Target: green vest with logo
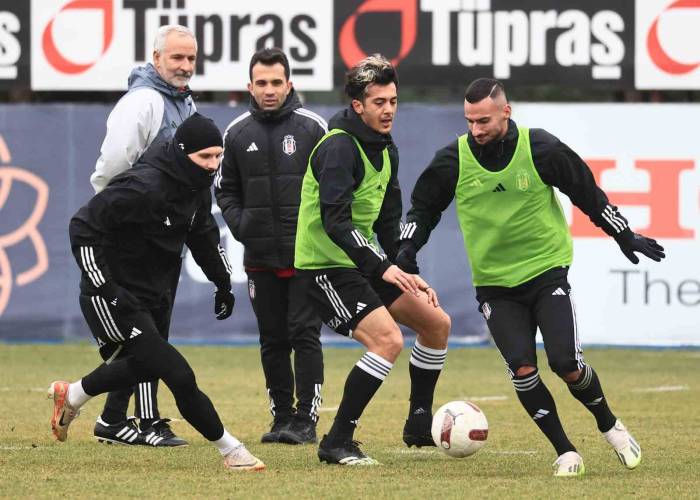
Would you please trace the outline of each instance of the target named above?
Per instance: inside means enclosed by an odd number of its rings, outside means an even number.
[[[341,134],[348,135],[358,148],[364,167],[364,176],[362,182],[353,193],[352,210],[352,223],[356,230],[352,234],[359,246],[371,246],[375,252],[379,253],[375,244],[373,226],[379,215],[391,174],[391,168],[388,151],[384,148],[382,169],[378,172],[367,157],[359,142],[355,137],[340,129],[332,129],[317,144],[310,155],[302,186],[295,247],[295,267],[299,269],[317,269],[338,267],[353,268],[357,267],[346,253],[330,239],[323,226],[320,209],[319,185],[311,169],[311,160],[319,146],[330,137]]]
[[[532,160],[528,128],[518,127],[518,142],[510,163],[501,171],[491,172],[480,165],[469,147],[466,134],[458,139],[459,159],[459,176],[456,188],[456,209],[471,267],[474,285],[514,287],[535,277],[547,270],[559,266],[568,266],[572,263],[573,249],[569,229],[554,189],[541,180]]]

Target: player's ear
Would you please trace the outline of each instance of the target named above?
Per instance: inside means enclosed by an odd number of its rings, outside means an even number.
[[[364,107],[363,102],[357,99],[353,99],[351,102],[354,111],[358,114],[362,114],[364,110]]]
[[[512,109],[510,104],[508,103],[506,103],[503,108],[504,118],[506,119],[510,119],[512,113]]]

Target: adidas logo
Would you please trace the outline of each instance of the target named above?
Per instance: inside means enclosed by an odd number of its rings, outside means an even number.
[[[602,402],[603,398],[602,396],[598,398],[597,398],[590,402],[584,404],[587,406],[596,406],[600,404]]]
[[[115,307],[117,306],[118,300],[119,299],[115,298],[111,301],[110,300],[110,304]]]
[[[96,339],[98,347],[99,348],[107,344],[105,342],[101,339],[98,337]]]
[[[366,306],[366,304],[361,302],[359,302],[357,303],[356,314],[357,314],[361,312]]]
[[[167,226],[171,226],[171,223],[168,216],[166,216],[166,218],[164,222],[164,225]]]
[[[260,151],[254,141],[249,146],[246,151],[249,152]]]
[[[491,191],[494,192],[505,192],[506,190],[504,186],[500,183]]]
[[[554,295],[559,295],[563,296],[567,295],[561,287],[559,287],[551,294]]]
[[[135,327],[133,327],[131,333],[129,337],[130,339],[134,338],[142,333],[143,332]]]
[[[540,409],[539,409],[533,417],[532,417],[535,421],[544,417],[550,413],[548,410]]]

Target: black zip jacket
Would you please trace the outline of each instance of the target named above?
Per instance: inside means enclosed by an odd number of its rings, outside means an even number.
[[[593,175],[586,163],[569,147],[547,131],[535,128],[529,130],[533,163],[542,181],[558,189],[570,198],[573,204],[588,216],[593,223],[613,238],[628,228],[627,220],[620,214],[615,206],[610,204],[606,195],[597,185]],[[432,161],[418,179],[411,196],[412,206],[407,215],[407,222],[400,236],[401,240],[412,242],[417,251],[427,242],[430,233],[438,223],[442,213],[453,200],[459,175],[458,140],[437,151]],[[510,120],[507,132],[503,139],[480,146],[469,133],[468,144],[475,157],[485,169],[496,172],[506,167],[514,154],[518,138],[518,130],[514,121]]]
[[[379,243],[388,257],[379,255],[351,234],[356,229],[352,223],[352,208],[353,192],[358,188],[364,177],[364,167],[359,150],[351,138],[346,135],[336,135],[324,141],[310,161],[313,175],[319,183],[321,217],[324,228],[333,242],[345,251],[361,272],[368,276],[381,277],[396,256],[400,220],[402,213],[401,193],[397,175],[399,162],[398,151],[390,135],[380,134],[365,125],[352,108],[348,107],[335,115],[329,122],[330,129],[342,129],[356,138],[360,143],[365,153],[377,171],[381,170],[383,159],[383,151],[388,148],[391,166],[391,176],[379,215],[373,227]]]
[[[103,191],[97,194],[73,216],[70,222],[69,231],[72,250],[82,272],[81,291],[85,294],[95,294],[97,288],[110,281],[127,289],[147,307],[156,307],[169,304],[171,295],[172,269],[180,265],[181,253],[185,243],[209,280],[220,289],[230,290],[230,268],[224,251],[219,244],[219,229],[211,213],[211,184],[214,177],[193,163],[171,140],[152,146],[132,168],[114,177]]]
[[[215,195],[224,217],[234,237],[244,245],[244,265],[248,268],[281,269],[293,268],[295,239],[302,182],[311,152],[319,140],[327,131],[327,124],[320,116],[303,108],[293,89],[284,103],[278,110],[270,112],[261,110],[252,98],[249,111],[232,121],[225,134],[222,166],[215,182]]]

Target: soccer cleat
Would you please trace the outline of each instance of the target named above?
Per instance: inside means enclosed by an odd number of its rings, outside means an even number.
[[[313,420],[299,415],[295,415],[290,424],[279,432],[279,442],[282,443],[295,445],[300,444],[308,444],[317,442],[316,425]]]
[[[409,415],[409,418],[406,420],[403,431],[403,441],[408,447],[415,446],[419,448],[426,446],[436,446],[431,434],[432,414],[425,412],[423,413]]]
[[[320,461],[332,464],[355,466],[380,465],[378,461],[368,456],[361,451],[359,447],[360,442],[349,439],[341,442],[332,442],[325,434],[318,448],[318,456]]]
[[[51,420],[51,425],[52,431],[57,440],[61,442],[66,441],[68,428],[71,422],[78,417],[80,412],[69,405],[67,401],[67,396],[70,384],[64,381],[53,381],[50,386],[47,393],[48,399],[52,399],[54,403],[54,408]]]
[[[113,424],[110,424],[98,417],[94,429],[94,436],[99,442],[109,444],[136,445],[145,444],[144,437],[139,428],[136,422],[136,418],[132,416],[121,422]]]
[[[292,416],[290,415],[288,416],[280,417],[275,419],[272,424],[270,431],[263,434],[261,438],[261,443],[280,443],[280,433],[285,430],[288,429],[292,422]]]
[[[178,447],[187,446],[188,442],[174,434],[169,425],[170,419],[165,418],[154,421],[151,426],[141,432],[142,436],[142,444],[149,445],[156,447]]]
[[[554,476],[559,477],[579,477],[585,475],[585,468],[582,457],[576,451],[569,451],[559,456],[553,464],[554,470]]]
[[[249,452],[243,444],[240,444],[224,457],[223,465],[227,470],[244,471],[263,471],[266,467],[264,463]]]
[[[618,419],[610,430],[602,434],[611,446],[612,446],[620,461],[626,468],[633,469],[637,467],[641,461],[641,449],[639,445],[619,419]]]

